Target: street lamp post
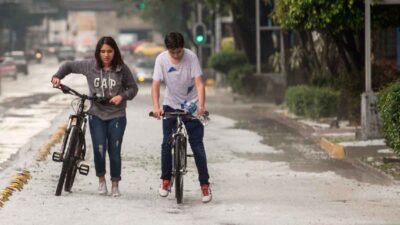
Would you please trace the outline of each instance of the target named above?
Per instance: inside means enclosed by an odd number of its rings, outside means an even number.
[[[365,91],[362,95],[361,108],[361,139],[365,140],[369,139],[380,138],[382,135],[380,131],[381,123],[379,114],[377,110],[377,95],[373,92],[371,82],[371,9],[371,0],[365,0]],[[383,0],[379,2],[374,2],[374,4],[383,4],[387,5],[396,4],[400,4],[400,0]]]

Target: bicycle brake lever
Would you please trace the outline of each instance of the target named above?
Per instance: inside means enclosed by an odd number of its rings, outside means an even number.
[[[70,92],[70,89],[65,86],[60,85],[59,87],[64,94],[66,94]]]

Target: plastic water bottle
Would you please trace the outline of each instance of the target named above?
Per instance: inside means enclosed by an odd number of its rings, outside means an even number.
[[[207,126],[209,122],[210,118],[207,116],[204,115],[199,118],[200,122],[204,125],[202,126]]]
[[[197,104],[194,102],[189,102],[185,100],[181,105],[182,109],[188,112],[193,115],[197,112]]]

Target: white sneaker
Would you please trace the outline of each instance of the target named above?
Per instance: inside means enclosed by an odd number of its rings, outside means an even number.
[[[168,191],[170,180],[163,180],[160,188],[159,189],[159,195],[162,197],[167,197],[169,193],[169,189]]]
[[[103,182],[99,182],[98,193],[98,194],[103,195],[107,195],[108,191],[107,190],[106,182],[105,181]]]
[[[202,196],[202,201],[203,203],[207,203],[211,201],[212,199],[212,195],[211,190],[208,184],[205,184],[201,186]]]
[[[117,197],[121,196],[120,192],[118,187],[112,187],[111,196],[113,197]]]

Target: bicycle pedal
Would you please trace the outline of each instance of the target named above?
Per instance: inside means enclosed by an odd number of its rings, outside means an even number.
[[[78,164],[78,169],[80,174],[83,175],[87,176],[89,172],[89,168],[90,168],[88,164],[81,162]]]
[[[62,159],[62,154],[59,152],[53,152],[52,159],[53,161],[58,162],[62,162],[63,158]]]

